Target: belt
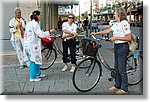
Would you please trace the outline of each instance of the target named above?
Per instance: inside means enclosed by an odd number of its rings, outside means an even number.
[[[61,40],[65,41],[70,40],[74,40],[76,38],[72,38],[66,39],[66,38]]]
[[[128,42],[123,42],[125,43],[117,43],[114,45],[117,45],[128,44]]]

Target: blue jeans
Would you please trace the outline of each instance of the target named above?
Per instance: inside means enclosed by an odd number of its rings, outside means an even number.
[[[40,66],[41,65],[34,63],[36,62],[30,61],[30,79],[34,79],[41,75]]]
[[[126,43],[116,44],[115,44],[114,48],[115,46],[115,69],[116,73],[115,84],[114,86],[117,88],[120,88],[125,91],[128,92],[128,79],[126,71],[127,58],[129,51],[129,47],[127,41]]]

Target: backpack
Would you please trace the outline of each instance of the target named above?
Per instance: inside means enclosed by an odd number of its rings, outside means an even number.
[[[129,49],[132,53],[133,52],[138,48],[138,46],[137,40],[135,34],[132,33],[131,35],[132,39],[130,43],[129,41]]]

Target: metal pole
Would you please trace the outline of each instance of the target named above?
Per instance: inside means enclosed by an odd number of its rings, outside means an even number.
[[[80,2],[78,3],[79,7],[79,28],[80,26]]]
[[[92,0],[90,0],[91,4],[91,5],[90,12],[91,10],[90,19],[90,34],[92,31]]]

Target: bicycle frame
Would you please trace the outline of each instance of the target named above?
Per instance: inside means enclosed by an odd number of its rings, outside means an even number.
[[[93,57],[88,57],[84,59],[80,62],[79,63],[76,68],[73,74],[73,84],[78,91],[85,92],[92,90],[95,87],[99,81],[102,75],[102,69],[101,64],[103,64],[106,69],[109,70],[111,75],[108,79],[108,81],[113,81],[114,78],[116,78],[116,73],[115,69],[110,67],[107,62],[104,58],[102,54],[100,49],[101,45],[99,45],[101,43],[97,40],[105,40],[103,39],[98,39],[94,37],[93,37],[97,43],[98,44],[98,50],[97,55],[99,56]],[[127,65],[128,84],[131,85],[135,85],[139,83],[143,80],[141,69],[143,67],[140,67],[143,64],[141,64],[143,57],[141,53],[140,55],[138,51],[138,53],[133,52],[126,58],[128,59],[127,63],[128,67]],[[134,53],[137,56],[135,57],[134,58]],[[136,66],[137,68],[135,68],[135,64],[136,62]],[[80,81],[80,80],[84,80],[85,81]],[[138,69],[138,66],[139,67],[139,71]],[[132,64],[133,61],[133,66]],[[93,76],[94,74],[94,78]]]
[[[111,68],[102,55],[101,51],[100,50],[100,46],[102,45],[98,46],[98,55],[99,61],[103,64],[105,68],[111,71],[115,68]],[[94,36],[92,34],[92,36],[97,42],[98,44],[98,40],[105,40],[103,39],[98,39]]]
[[[98,56],[99,60],[104,66],[106,68],[111,71],[113,69],[115,68],[111,68],[102,55],[102,52],[101,54],[100,49],[98,49]]]
[[[59,54],[63,55],[63,52],[62,51],[58,46],[55,41],[55,39],[53,45],[55,49]]]

